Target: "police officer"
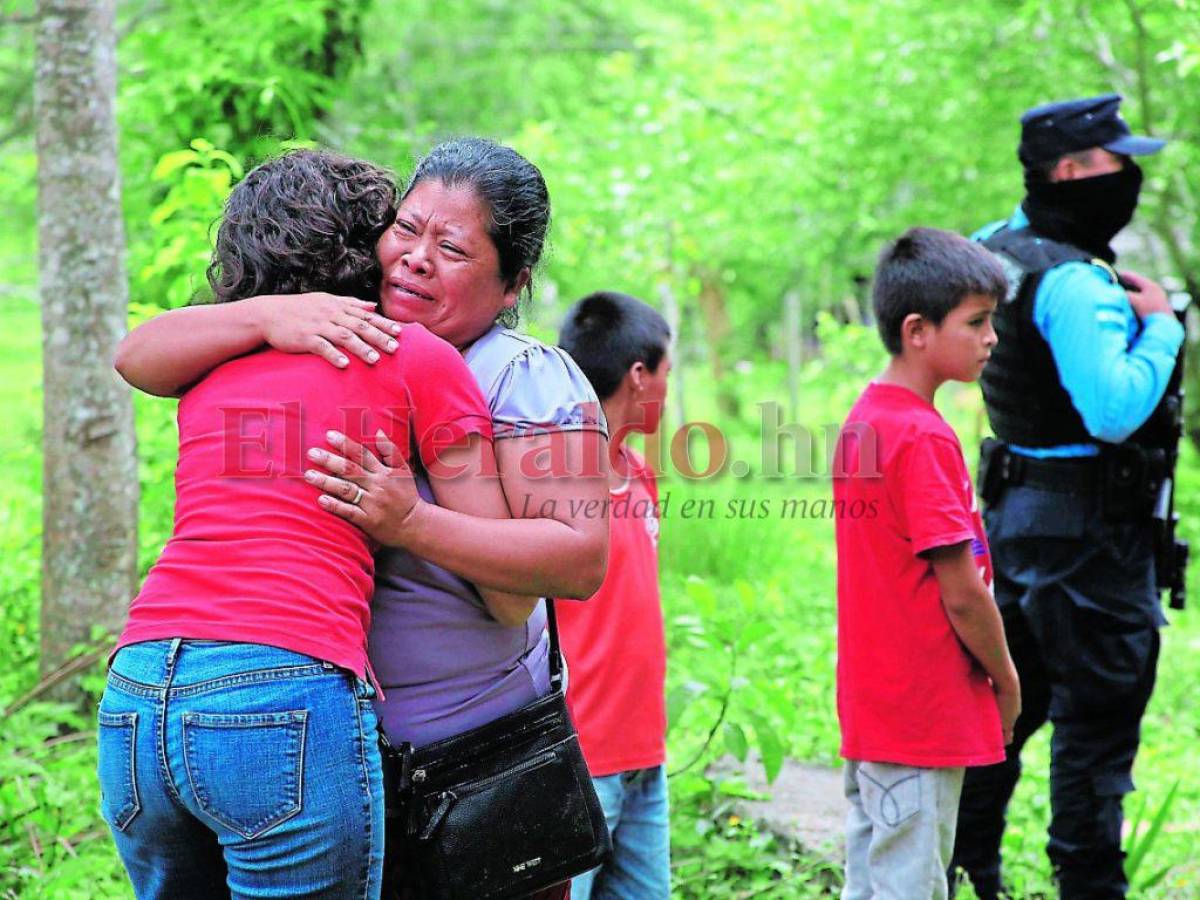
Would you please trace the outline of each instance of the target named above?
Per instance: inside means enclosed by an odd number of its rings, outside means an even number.
[[[1134,135],[1118,113],[1119,95],[1107,95],[1040,106],[1024,113],[1018,156],[1025,169],[1026,196],[1010,219],[987,227],[975,236],[999,255],[1010,276],[1011,293],[993,318],[1000,340],[981,379],[989,420],[998,440],[985,442],[980,479],[994,564],[996,595],[1021,681],[1024,706],[1004,763],[968,771],[962,796],[952,871],[961,866],[983,900],[1001,895],[1000,846],[1006,807],[1018,779],[1022,745],[1048,718],[1053,727],[1050,774],[1052,816],[1047,850],[1064,900],[1124,897],[1127,888],[1121,851],[1122,797],[1133,788],[1131,771],[1139,739],[1139,724],[1153,688],[1163,618],[1155,585],[1152,520],[1153,495],[1165,476],[1167,431],[1163,398],[1184,336],[1161,286],[1132,272],[1116,273],[1110,241],[1133,217],[1143,176],[1132,157],[1156,153],[1164,142]]]

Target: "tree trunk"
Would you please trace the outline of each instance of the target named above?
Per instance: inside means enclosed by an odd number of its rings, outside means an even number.
[[[673,367],[669,395],[668,406],[672,414],[668,423],[672,427],[677,428],[687,422],[685,399],[685,376],[683,362],[685,356],[681,314],[677,296],[669,283],[664,280],[659,284],[659,295],[664,316],[671,332],[673,349],[672,354]]]
[[[706,270],[696,271],[700,281],[698,304],[704,324],[709,358],[719,411],[726,418],[740,419],[740,405],[738,396],[727,378],[727,368],[724,353],[732,328],[727,308],[724,289],[717,274]]]
[[[791,289],[784,294],[784,339],[786,350],[787,372],[787,383],[791,417],[793,422],[800,422],[800,376],[803,363],[803,343],[804,337],[802,333],[803,313],[803,299],[799,290]]]
[[[43,673],[61,665],[75,645],[89,640],[95,625],[114,632],[120,626],[136,582],[138,485],[136,447],[130,391],[111,368],[115,347],[126,328],[128,291],[125,268],[115,110],[116,77],[115,0],[39,0],[35,101],[37,124],[39,261],[43,333],[44,428],[41,659]],[[60,688],[59,697],[78,697],[78,687],[69,681]]]

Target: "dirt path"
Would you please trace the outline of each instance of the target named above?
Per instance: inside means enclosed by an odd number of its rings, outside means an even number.
[[[768,786],[760,762],[752,756],[743,765],[729,757],[713,768],[716,772],[732,775],[740,773],[747,786],[754,791],[770,795],[770,800],[756,801],[744,800],[738,802],[746,817],[761,822],[775,833],[795,838],[808,850],[835,861],[841,861],[845,816],[847,807],[843,792],[841,770],[787,760],[775,782]]]

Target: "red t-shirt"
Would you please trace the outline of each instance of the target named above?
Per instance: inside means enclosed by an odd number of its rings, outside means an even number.
[[[636,453],[624,447],[623,454],[630,468],[628,486],[609,493],[610,540],[607,575],[600,589],[586,602],[563,600],[556,602],[561,645],[569,667],[568,702],[592,776],[600,776],[660,765],[665,761],[666,718],[664,692],[666,661],[664,631],[659,589],[657,550],[659,523],[655,477]]]
[[[844,423],[833,465],[838,561],[838,706],[842,735],[842,755],[847,759],[932,767],[974,766],[995,763],[1005,758],[998,707],[988,676],[960,642],[945,612],[932,564],[920,553],[970,540],[984,583],[991,587],[992,569],[982,522],[958,438],[934,407],[912,392],[896,385],[871,383],[860,397]]]
[[[404,328],[395,355],[383,354],[373,368],[356,359],[339,372],[317,357],[265,350],[222,364],[181,398],[178,410],[180,448],[176,470],[175,531],[133,602],[119,645],[177,637],[267,644],[314,656],[365,677],[369,603],[374,587],[373,548],[363,531],[318,506],[319,490],[302,479],[310,447],[330,448],[324,434],[332,428],[365,443],[381,428],[409,460],[414,447],[427,467],[447,445],[473,432],[491,437],[490,415],[474,378],[458,351],[417,324]]]

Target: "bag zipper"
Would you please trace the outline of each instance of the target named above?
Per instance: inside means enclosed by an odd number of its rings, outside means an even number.
[[[545,751],[508,769],[490,776],[455,786],[458,791],[462,791],[484,786],[500,779],[522,772],[539,765],[558,754],[557,746]],[[425,782],[428,776],[427,768],[417,768],[411,772],[411,781],[415,784],[420,784]]]
[[[558,748],[554,747],[499,773],[459,785],[453,790],[441,791],[431,796],[438,798],[438,805],[418,835],[418,840],[428,840],[440,824],[454,802],[458,800],[462,794],[474,792],[491,784],[542,766],[559,756]],[[417,769],[412,774],[412,782],[423,783],[427,775],[424,769]]]
[[[484,787],[495,782],[540,766],[558,756],[558,748],[551,748],[532,758],[499,773],[471,782],[467,782],[457,786],[458,793],[467,792]]]

